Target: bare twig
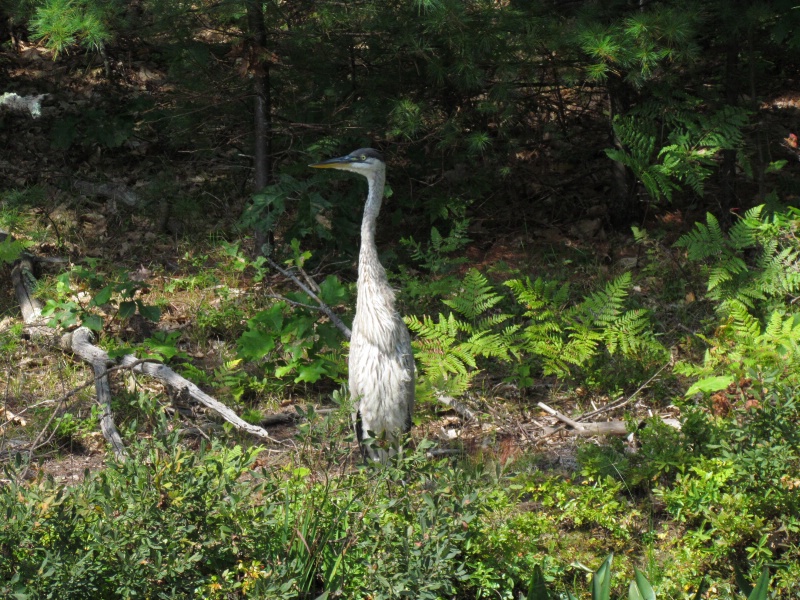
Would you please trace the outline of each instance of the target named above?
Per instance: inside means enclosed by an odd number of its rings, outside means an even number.
[[[341,320],[326,303],[323,302],[314,292],[289,270],[283,268],[270,258],[267,259],[268,264],[283,275],[291,280],[304,292],[311,297],[314,301],[318,303],[319,308],[344,335],[349,340],[351,336],[351,331]]]
[[[539,401],[538,406],[546,412],[557,418],[561,421],[572,427],[577,430],[583,429],[583,425],[580,423],[562,414],[543,403]]]
[[[629,396],[625,399],[621,399],[592,411],[585,413],[578,418],[580,420],[589,418],[605,412],[621,408],[631,403],[636,396],[644,389],[667,367],[673,362],[669,361],[654,373],[651,377]]]
[[[303,277],[310,288],[316,293],[320,292],[319,286],[313,278],[309,276],[303,268],[299,266],[297,266],[298,271],[303,275]]]
[[[322,307],[308,304],[292,300],[281,295],[277,294],[265,294],[266,297],[271,298],[277,299],[292,305],[312,310],[323,312]]]

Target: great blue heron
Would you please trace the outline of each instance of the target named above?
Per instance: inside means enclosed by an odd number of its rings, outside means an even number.
[[[395,307],[395,295],[388,282],[385,270],[379,261],[375,238],[376,224],[384,193],[385,177],[385,163],[380,153],[371,148],[361,148],[345,156],[309,165],[315,168],[328,168],[356,172],[368,180],[368,193],[361,226],[361,242],[358,266],[357,301],[350,342],[349,362],[349,389],[354,402],[353,418],[357,436],[367,457],[384,462],[388,456],[386,450],[363,444],[370,436],[385,437],[391,444],[411,428],[415,393],[414,366],[409,331]]]

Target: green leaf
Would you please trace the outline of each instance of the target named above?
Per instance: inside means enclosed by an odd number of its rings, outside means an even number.
[[[613,558],[613,552],[604,561],[595,573],[592,579],[592,600],[610,600],[611,571],[611,565]]]
[[[634,567],[635,573],[635,579],[631,582],[629,590],[629,600],[656,600],[656,596],[650,584],[638,568]]]
[[[161,310],[159,307],[152,305],[147,305],[138,300],[136,302],[140,314],[145,318],[155,323],[159,322],[161,315]]]
[[[276,345],[275,338],[271,334],[256,330],[247,330],[242,334],[237,342],[240,357],[250,360],[256,360],[263,357],[275,349]]]
[[[88,315],[82,315],[82,325],[94,331],[102,331],[103,327],[103,321],[101,317],[97,315],[90,314]]]
[[[698,590],[692,600],[701,600],[707,589],[708,585],[706,581],[706,576],[704,575],[698,587]]]
[[[280,366],[275,369],[275,375],[277,378],[281,378],[286,375],[292,372],[295,368],[294,363],[289,365]]]
[[[144,344],[151,352],[160,356],[162,360],[168,360],[176,356],[183,354],[175,347],[180,337],[181,333],[177,330],[168,334],[161,332],[156,332],[152,337],[145,340]]]
[[[133,301],[124,301],[120,303],[119,308],[118,314],[120,318],[125,319],[129,318],[135,314],[136,310],[136,303]]]
[[[21,255],[26,247],[30,246],[32,242],[25,240],[14,240],[9,234],[0,244],[0,263],[5,262],[11,263],[17,260]]]
[[[100,306],[105,304],[109,302],[112,296],[113,290],[112,286],[108,285],[99,291],[92,299],[89,306]]]
[[[699,392],[706,393],[713,393],[725,389],[734,382],[734,376],[712,376],[700,380],[695,383],[686,391],[685,396],[689,397]]]
[[[748,596],[748,600],[766,600],[767,598],[769,584],[770,578],[768,569],[764,567],[755,587]]]
[[[324,366],[321,362],[314,362],[308,365],[297,366],[298,376],[294,379],[295,383],[299,383],[303,382],[314,383],[320,379],[326,373]]]
[[[768,164],[765,170],[765,173],[775,173],[779,171],[785,167],[788,161],[784,159],[780,160],[774,161]]]
[[[545,583],[542,571],[540,565],[536,565],[530,583],[526,597],[526,600],[549,600],[549,595]]]
[[[347,297],[347,289],[336,276],[330,275],[320,284],[320,298],[329,306],[335,306],[344,301]]]

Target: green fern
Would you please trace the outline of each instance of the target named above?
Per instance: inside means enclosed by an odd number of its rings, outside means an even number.
[[[746,111],[733,107],[726,107],[710,113],[697,98],[679,95],[673,99],[658,98],[638,106],[628,114],[616,116],[613,125],[615,134],[622,147],[605,150],[610,159],[628,166],[653,200],[671,200],[673,193],[685,185],[699,196],[703,195],[705,181],[716,171],[719,151],[741,148],[743,140],[742,130],[746,126],[748,118]]]
[[[655,355],[663,356],[666,352],[653,335],[647,312],[640,309],[626,310],[626,301],[632,282],[630,273],[625,273],[609,283],[600,291],[591,294],[581,302],[569,308],[564,306],[568,297],[568,288],[551,283],[514,280],[506,284],[526,310],[525,315],[530,321],[520,334],[520,349],[540,363],[544,375],[568,376],[575,374],[576,369],[588,368],[599,357],[619,354],[627,358],[642,360]]]
[[[541,279],[512,280],[504,283],[523,310],[523,315],[516,316],[497,310],[505,298],[477,270],[470,270],[449,298],[442,301],[452,312],[437,316],[407,317],[406,322],[414,335],[415,354],[424,386],[420,396],[441,394],[460,395],[467,391],[480,371],[490,363],[509,366],[511,371],[567,377],[592,368],[602,368],[603,360],[619,357],[646,365],[655,355],[662,359],[666,352],[653,335],[647,311],[628,307],[628,296],[632,283],[631,274],[623,274],[577,303],[569,307],[569,285]]]
[[[434,395],[442,393],[455,396],[461,395],[468,390],[474,377],[480,373],[479,358],[508,362],[515,352],[514,343],[518,325],[505,325],[512,315],[491,312],[504,298],[496,292],[483,275],[474,269],[469,271],[451,297],[442,302],[453,310],[447,315],[440,313],[437,320],[427,315],[420,318],[413,316],[406,317],[406,322],[414,335],[415,355],[426,386],[422,391],[424,395]]]
[[[680,238],[675,246],[686,249],[688,259],[702,263],[707,279],[707,297],[720,302],[718,309],[723,315],[727,315],[738,302],[763,317],[782,303],[784,299],[800,291],[800,247],[795,239],[794,230],[800,223],[800,212],[791,208],[785,213],[766,214],[762,205],[747,211],[725,236],[713,215],[707,215],[706,224],[698,223],[693,230]]]
[[[769,213],[760,206],[747,211],[725,236],[716,220],[710,215],[675,243],[679,247],[684,248],[690,260],[701,263],[707,279],[707,298],[716,302],[721,321],[713,339],[702,338],[709,344],[702,366],[679,365],[676,372],[693,377],[713,377],[722,373],[740,377],[771,378],[776,376],[796,380],[800,369],[800,313],[795,302],[800,286],[800,244],[795,236],[800,224],[800,210],[793,208],[777,213]]]
[[[467,319],[473,321],[502,301],[502,296],[496,293],[483,275],[475,269],[471,269],[466,275],[459,290],[452,298],[443,301],[443,303]]]

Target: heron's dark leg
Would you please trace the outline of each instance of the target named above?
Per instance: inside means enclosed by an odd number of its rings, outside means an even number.
[[[369,457],[367,450],[363,442],[363,429],[360,411],[358,411],[355,416],[354,423],[356,436],[362,456],[363,460],[367,463]]]

